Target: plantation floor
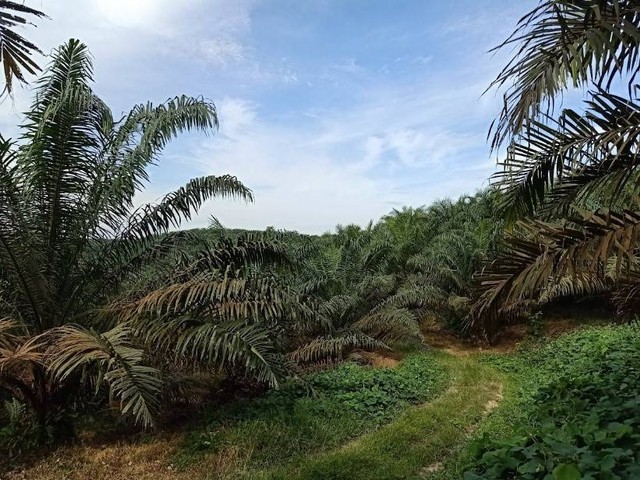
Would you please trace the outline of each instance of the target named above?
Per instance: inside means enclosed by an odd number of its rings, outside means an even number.
[[[196,480],[233,478],[268,479],[425,479],[440,477],[445,461],[465,444],[478,425],[501,401],[503,393],[504,375],[478,360],[478,354],[463,348],[448,348],[436,354],[437,361],[447,370],[450,385],[440,396],[424,405],[408,408],[391,422],[374,431],[337,448],[268,470],[257,470],[242,467],[243,452],[238,451],[233,459],[233,445],[228,446],[228,456],[209,456],[177,470],[170,462],[182,442],[179,436],[152,438],[144,442],[75,446],[64,448],[25,470],[0,477],[29,480],[78,479],[106,480],[133,479],[183,479]]]
[[[479,422],[497,407],[502,398],[504,376],[492,368],[478,362],[473,355],[444,353],[439,354],[440,360],[446,367],[451,377],[450,387],[439,397],[425,405],[408,409],[395,420],[372,433],[361,437],[338,449],[305,459],[303,463],[270,471],[256,472],[246,472],[246,478],[283,479],[359,479],[363,480],[429,478],[441,470],[444,460],[470,436]]]

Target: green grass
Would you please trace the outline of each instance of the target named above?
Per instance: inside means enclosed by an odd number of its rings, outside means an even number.
[[[402,413],[391,423],[346,445],[331,451],[309,456],[285,467],[255,473],[250,478],[291,479],[361,479],[365,480],[421,478],[430,466],[435,467],[463,442],[473,428],[483,417],[493,401],[497,400],[504,376],[491,367],[478,362],[472,357],[456,357],[442,353],[438,355],[438,362],[450,375],[450,386],[442,395],[425,405],[408,409]]]
[[[412,405],[421,404],[433,398],[446,387],[447,379],[439,357],[431,353],[409,354],[395,369],[379,369],[351,364],[344,364],[335,369],[311,375],[303,382],[291,383],[261,399],[234,404],[225,409],[211,413],[204,425],[191,433],[174,463],[183,469],[202,461],[215,463],[217,471],[213,478],[254,478],[263,469],[270,469],[289,464],[299,464],[316,453],[334,449],[365,433],[370,432],[388,423]]]
[[[353,480],[404,479],[459,480],[472,468],[482,473],[475,477],[468,473],[468,478],[485,478],[483,471],[499,479],[501,474],[490,473],[494,456],[479,460],[478,452],[495,452],[497,462],[509,461],[511,445],[505,450],[501,445],[535,435],[549,421],[542,414],[563,416],[565,412],[582,420],[582,399],[601,378],[621,376],[620,384],[635,384],[634,370],[636,354],[640,333],[638,327],[590,327],[552,341],[532,345],[516,354],[454,356],[443,352],[412,354],[396,369],[382,370],[347,364],[333,370],[309,376],[307,385],[292,384],[259,400],[236,405],[212,415],[207,425],[191,435],[180,457],[184,466],[202,460],[199,455],[219,458],[210,478]],[[624,442],[636,434],[617,427],[616,416],[606,426],[606,441]],[[559,459],[544,467],[546,472],[562,467],[574,468],[569,460],[550,450],[545,457]],[[574,431],[564,431],[561,423],[556,428],[566,441],[566,448],[572,449]],[[529,461],[521,450],[513,450],[521,462]],[[586,439],[589,422],[577,433]],[[580,398],[565,397],[580,387]],[[575,465],[584,469],[587,461],[577,459]],[[306,387],[313,387],[315,395],[306,395]],[[603,410],[597,413],[607,419],[610,412]],[[637,408],[624,402],[619,408]],[[636,468],[625,464],[621,468]]]
[[[429,480],[459,480],[463,478],[464,473],[474,461],[469,448],[473,441],[480,439],[492,439],[497,440],[515,435],[522,426],[526,424],[529,410],[523,407],[523,398],[529,398],[536,380],[532,377],[516,376],[509,372],[503,372],[500,376],[503,382],[502,399],[497,409],[488,416],[473,430],[472,434],[460,439],[457,445],[449,451],[446,457],[443,461],[441,469],[428,476]],[[508,360],[513,356],[502,354],[493,358]],[[478,355],[476,359],[484,364],[487,357]]]
[[[473,437],[446,461],[444,470],[430,479],[435,480],[463,479],[464,473],[473,467],[477,474],[467,473],[466,479],[526,478],[531,479],[556,478],[561,469],[581,472],[583,478],[638,478],[640,468],[637,464],[640,423],[640,408],[637,401],[640,389],[637,373],[640,356],[640,330],[637,325],[588,327],[527,349],[516,355],[483,357],[483,362],[499,369],[506,375],[504,400],[495,414],[482,424]]]

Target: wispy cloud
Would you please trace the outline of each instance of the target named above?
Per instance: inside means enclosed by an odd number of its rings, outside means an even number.
[[[240,63],[246,60],[246,48],[241,44],[229,38],[220,37],[216,38],[205,39],[201,41],[199,46],[203,58],[206,62],[211,63],[219,67],[226,67],[236,63]]]

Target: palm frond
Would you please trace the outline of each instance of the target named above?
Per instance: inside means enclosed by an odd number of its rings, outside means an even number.
[[[122,325],[103,333],[92,332],[79,327],[69,325],[58,328],[55,332],[56,340],[50,352],[49,370],[57,382],[63,382],[87,367],[94,367],[102,379],[108,384],[111,394],[119,400],[122,413],[130,415],[141,425],[148,428],[154,426],[156,415],[159,409],[159,394],[163,384],[158,370],[144,364],[144,352],[131,344],[132,331]]]
[[[588,83],[607,88],[617,75],[627,74],[630,87],[633,83],[640,66],[638,47],[640,43],[640,7],[635,0],[617,0],[607,1],[545,0],[521,19],[512,35],[495,49],[514,48],[514,55],[488,89],[507,87],[503,97],[503,107],[499,117],[495,120],[490,131],[493,135],[492,147],[496,148],[507,138],[520,132],[529,121],[552,111],[558,96],[571,87],[579,87]]]
[[[27,332],[24,325],[16,320],[11,318],[0,319],[0,348],[7,349],[15,348],[18,345],[24,343],[25,339],[24,337]]]
[[[41,337],[37,336],[33,337],[23,336],[11,336],[5,331],[4,338],[0,344],[0,374],[5,374],[13,370],[19,374],[24,372],[25,368],[28,369],[36,365],[44,365],[45,355],[44,349],[46,344]]]
[[[21,35],[16,31],[17,27],[21,27],[32,24],[29,17],[42,18],[47,17],[44,13],[35,9],[28,7],[22,3],[8,0],[1,0],[0,5],[0,60],[3,64],[5,81],[4,91],[11,93],[13,89],[13,81],[15,77],[20,83],[27,83],[23,71],[32,75],[42,70],[32,57],[34,53],[42,54],[41,50],[32,42]]]
[[[115,241],[110,244],[110,253],[114,255],[130,255],[147,246],[157,235],[168,232],[171,227],[179,227],[182,221],[191,219],[192,214],[198,210],[204,202],[212,198],[239,198],[251,202],[253,198],[251,191],[233,176],[209,176],[190,180],[185,186],[165,196],[159,203],[146,205],[138,209],[129,219],[128,224],[118,235]]]
[[[259,381],[268,383],[272,386],[277,386],[286,368],[278,354],[272,339],[265,329],[257,325],[248,325],[244,322],[224,322],[222,323],[204,323],[184,329],[180,334],[175,346],[177,352],[181,355],[198,360],[203,363],[223,367],[241,367],[248,373]]]
[[[347,332],[340,335],[318,337],[312,340],[293,351],[289,354],[289,358],[294,362],[300,364],[319,362],[328,358],[344,358],[345,354],[350,351],[357,348],[369,350],[387,349],[389,348],[386,344],[363,333],[357,332]]]
[[[506,249],[482,271],[478,278],[479,285],[478,298],[471,313],[469,324],[471,328],[480,327],[493,331],[501,319],[501,315],[514,305],[527,301],[538,300],[541,294],[549,295],[554,292],[554,283],[566,281],[566,277],[572,277],[572,289],[576,291],[589,291],[598,287],[593,277],[603,279],[606,275],[624,277],[629,264],[634,262],[634,254],[640,233],[640,212],[626,210],[621,212],[604,211],[596,213],[585,212],[585,218],[573,218],[571,222],[559,225],[536,221],[520,222],[521,230],[518,234],[513,234],[506,239]],[[616,259],[613,265],[609,264],[611,257]]]
[[[637,184],[638,139],[640,134],[640,106],[633,102],[606,92],[593,93],[584,116],[572,110],[565,110],[557,122],[544,123],[533,120],[523,133],[509,147],[502,171],[494,175],[503,194],[502,205],[512,219],[522,215],[531,215],[541,210],[552,211],[557,214],[568,214],[572,205],[576,203],[583,204],[596,194],[599,201],[609,206],[618,199],[628,184]]]
[[[388,307],[366,315],[355,321],[351,328],[364,333],[383,342],[398,341],[403,341],[415,339],[422,340],[422,335],[418,323],[414,314],[408,308],[400,308]]]

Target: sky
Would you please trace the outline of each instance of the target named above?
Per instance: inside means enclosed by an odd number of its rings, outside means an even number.
[[[205,97],[216,103],[221,129],[213,135],[189,134],[174,141],[151,172],[151,183],[139,197],[140,202],[154,201],[196,176],[233,174],[255,193],[255,203],[212,199],[186,227],[207,227],[213,214],[227,228],[264,228],[268,226],[308,233],[323,233],[340,224],[365,224],[399,207],[427,205],[437,199],[468,194],[486,186],[496,163],[485,138],[491,121],[499,112],[501,99],[493,92],[482,94],[504,64],[509,52],[489,53],[490,49],[506,38],[522,15],[538,3],[532,0],[184,0],[27,0],[25,4],[44,11],[51,18],[24,32],[47,53],[72,36],[87,44],[95,60],[95,90],[119,116],[136,104],[147,101],[160,102],[179,94]],[[25,87],[0,105],[0,130],[6,136],[14,135],[32,95]]]

